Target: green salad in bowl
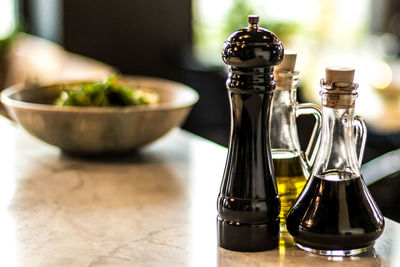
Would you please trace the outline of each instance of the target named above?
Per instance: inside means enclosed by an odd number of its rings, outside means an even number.
[[[152,104],[157,104],[159,101],[159,97],[157,93],[148,90],[132,88],[126,85],[121,84],[117,82],[117,77],[112,77],[102,82],[82,84],[74,88],[62,91],[60,97],[56,99],[55,104],[59,106],[76,106],[101,107],[128,106],[145,105]]]
[[[181,83],[153,77],[120,75],[103,81],[88,80],[79,82],[62,82],[49,85],[16,85],[4,90],[1,95],[1,99],[11,117],[15,120],[32,135],[49,144],[57,146],[66,152],[77,154],[101,154],[126,152],[135,150],[160,138],[174,128],[182,124],[199,97],[196,91]]]

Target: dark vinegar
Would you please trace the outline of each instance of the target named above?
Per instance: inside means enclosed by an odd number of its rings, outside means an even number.
[[[364,182],[360,177],[343,180],[343,174],[337,173],[331,173],[322,179],[316,176],[309,179],[303,191],[293,207],[290,211],[286,221],[288,231],[294,238],[296,243],[303,247],[318,250],[341,250],[345,251],[369,247],[373,245],[375,240],[382,234],[384,227],[384,219],[379,210],[375,202],[372,198]]]

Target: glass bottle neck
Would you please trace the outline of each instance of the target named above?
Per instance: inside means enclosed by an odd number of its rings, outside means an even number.
[[[360,177],[361,175],[357,157],[355,145],[353,120],[354,118],[354,107],[342,108],[335,108],[323,106],[322,113],[322,120],[321,143],[312,174],[321,178],[332,180],[342,180]]]
[[[288,77],[284,81],[277,79],[277,88],[274,93],[272,109],[270,133],[271,131],[271,147],[273,151],[283,151],[290,152],[296,155],[300,154],[300,144],[298,139],[296,121],[296,107],[297,103],[296,98],[296,88],[297,80],[292,77]]]

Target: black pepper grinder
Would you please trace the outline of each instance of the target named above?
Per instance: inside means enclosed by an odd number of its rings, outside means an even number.
[[[218,215],[217,219],[218,245],[227,249],[239,251],[262,251],[272,249],[278,245],[279,237],[279,221],[280,203],[277,190],[272,161],[269,133],[271,103],[275,86],[273,67],[283,60],[283,46],[277,37],[271,32],[258,26],[259,16],[248,16],[249,26],[233,33],[224,44],[222,54],[223,61],[229,66],[229,75],[226,82],[231,106],[231,132],[227,159],[217,203]]]

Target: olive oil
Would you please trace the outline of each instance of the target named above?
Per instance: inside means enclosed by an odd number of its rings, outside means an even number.
[[[280,198],[281,204],[281,210],[279,215],[280,219],[281,229],[286,229],[286,217],[290,209],[295,202],[297,198],[301,192],[306,182],[308,174],[300,156],[290,151],[284,151],[280,150],[274,151],[273,149],[272,154],[275,172],[275,174],[278,190],[278,194]]]

